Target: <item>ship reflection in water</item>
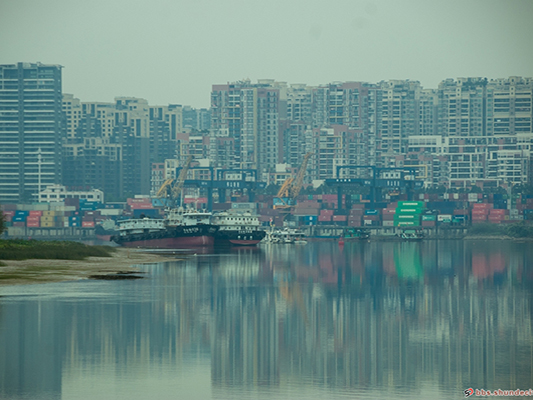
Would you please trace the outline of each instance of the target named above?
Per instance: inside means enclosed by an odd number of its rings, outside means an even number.
[[[310,243],[306,246],[272,245],[232,250],[224,253],[192,255],[185,260],[145,266],[149,279],[130,281],[88,281],[0,288],[0,399],[156,399],[340,398],[381,399],[398,398],[461,398],[464,389],[530,389],[533,373],[532,294],[533,290],[532,245],[508,242],[429,242],[347,243],[342,248],[333,243]]]

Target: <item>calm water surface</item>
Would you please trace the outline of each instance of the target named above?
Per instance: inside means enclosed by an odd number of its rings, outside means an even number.
[[[464,398],[464,389],[530,389],[533,379],[533,245],[499,241],[430,241],[419,243],[346,243],[344,247],[324,242],[305,245],[279,245],[192,256],[185,260],[143,266],[147,279],[132,281],[83,281],[0,288],[0,398],[5,399],[357,399],[437,399]]]

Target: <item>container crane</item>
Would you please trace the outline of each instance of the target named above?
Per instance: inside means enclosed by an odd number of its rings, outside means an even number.
[[[286,209],[294,206],[295,200],[301,190],[303,185],[303,181],[307,167],[309,159],[314,153],[307,153],[304,158],[295,177],[290,177],[285,180],[278,192],[277,197],[275,200],[274,209]]]
[[[170,198],[171,203],[175,204],[180,197],[191,161],[193,160],[193,156],[189,155],[182,167],[179,176],[176,178],[170,178],[165,181],[157,192],[156,196],[160,198]]]

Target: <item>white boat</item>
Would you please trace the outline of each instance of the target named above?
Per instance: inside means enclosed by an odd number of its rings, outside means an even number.
[[[260,228],[260,223],[258,215],[254,214],[249,211],[228,210],[214,214],[211,221],[220,228],[215,236],[215,245],[222,246],[253,246],[260,242],[266,235],[265,231]]]
[[[281,244],[307,244],[306,238],[304,233],[298,229],[290,228],[284,228],[282,229],[273,229],[267,232],[264,241],[268,243]]]

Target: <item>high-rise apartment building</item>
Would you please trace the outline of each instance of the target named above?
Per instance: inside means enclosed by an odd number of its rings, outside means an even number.
[[[313,125],[312,124],[313,88],[302,84],[296,84],[289,87],[286,92],[286,120],[309,125]]]
[[[162,163],[165,159],[174,158],[176,150],[176,140],[178,133],[182,132],[182,121],[183,123],[182,107],[178,105],[171,105],[167,106],[149,106],[149,124],[150,130],[149,134],[150,142],[150,153],[149,155],[151,163]]]
[[[20,63],[8,65],[0,65],[0,202],[16,202],[37,200],[37,193],[48,185],[61,183],[61,141],[64,135],[62,100],[61,66],[36,63]]]
[[[409,136],[418,134],[418,115],[417,100],[419,93],[422,89],[418,81],[391,80],[380,84],[381,100],[378,104],[377,108],[378,116],[378,147],[382,160],[383,166],[388,166],[387,161],[383,157],[389,156],[394,158],[398,154],[406,153]]]
[[[63,184],[70,187],[95,188],[103,190],[108,199],[123,199],[129,195],[142,194],[149,194],[151,188],[151,163],[163,163],[165,159],[175,158],[178,133],[182,132],[182,113],[181,106],[149,106],[145,99],[120,97],[113,103],[81,102],[70,95],[65,95],[63,105],[66,120],[67,134],[64,144]]]
[[[208,131],[210,128],[211,119],[210,110],[204,108],[198,109],[193,108],[189,106],[183,106],[183,128],[190,131]]]
[[[438,94],[436,90],[432,89],[423,89],[417,92],[417,110],[418,114],[417,129],[417,134],[426,136],[437,135],[438,131]]]
[[[487,127],[486,130],[488,136],[501,135],[509,135],[533,132],[533,106],[532,102],[533,98],[533,78],[511,77],[507,79],[496,79],[488,82],[486,92],[487,101],[486,122]]]
[[[480,78],[458,78],[456,81],[452,79],[447,79],[439,84],[438,92],[439,100],[439,134],[448,137],[461,137],[474,136],[478,137],[486,135],[486,96],[487,80]]]
[[[243,81],[224,85],[213,85],[211,95],[212,115],[211,124],[212,134],[216,137],[228,137],[234,139],[234,156],[231,164],[224,167],[247,169],[257,169],[261,172],[276,168],[275,164],[280,161],[279,146],[279,109],[280,89],[272,87],[272,83],[268,82],[253,84],[249,81]],[[222,166],[219,160],[214,160],[216,165]]]

